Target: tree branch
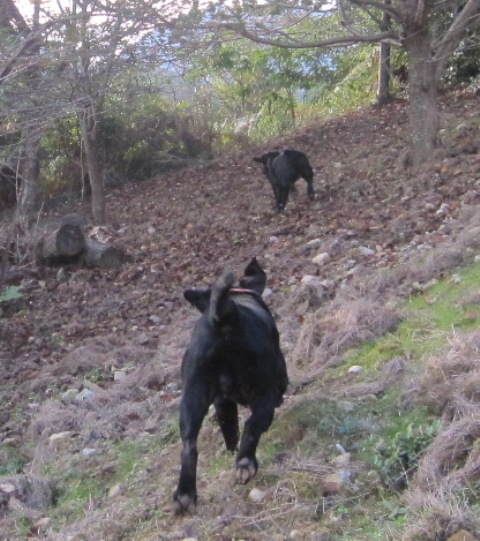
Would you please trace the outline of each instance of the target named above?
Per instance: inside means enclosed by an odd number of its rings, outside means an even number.
[[[257,43],[284,48],[292,48],[296,49],[305,48],[317,48],[321,47],[325,48],[338,47],[360,43],[375,43],[383,41],[389,41],[395,44],[400,45],[397,34],[392,31],[388,31],[370,34],[360,35],[346,35],[314,41],[293,41],[292,39],[283,41],[262,37],[248,30],[243,23],[218,23],[216,26],[235,32],[245,38]]]
[[[457,47],[466,28],[478,23],[480,20],[480,0],[468,0],[467,4],[457,16],[447,31],[443,36],[436,48],[435,61],[435,79],[438,81],[442,75],[449,56]]]

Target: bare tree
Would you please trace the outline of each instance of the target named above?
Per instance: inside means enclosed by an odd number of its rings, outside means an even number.
[[[22,112],[18,113],[21,120],[22,169],[23,183],[18,211],[29,213],[34,207],[38,187],[39,169],[38,149],[39,149],[40,132],[34,111],[38,102],[36,95],[40,82],[38,76],[38,68],[37,64],[41,43],[39,29],[39,1],[34,2],[33,23],[28,25],[12,0],[0,0],[0,27],[10,39],[11,46],[5,54],[0,71],[0,87],[9,78],[17,77],[17,82],[21,81],[23,87],[29,89],[27,102],[20,99],[17,92],[16,100],[23,103]],[[7,103],[9,93],[7,89]]]
[[[104,177],[104,160],[99,147],[99,130],[104,118],[105,101],[114,86],[116,77],[125,73],[128,69],[137,68],[144,59],[138,53],[141,41],[148,41],[148,37],[154,32],[161,33],[163,25],[169,24],[169,14],[174,8],[176,2],[165,0],[150,0],[140,3],[133,0],[112,1],[92,0],[70,0],[69,8],[63,10],[59,18],[60,56],[67,61],[68,67],[61,74],[70,86],[70,99],[77,107],[81,129],[83,148],[92,195],[92,212],[95,223],[104,223],[106,219],[105,197],[103,181]],[[157,66],[162,58],[159,54],[155,59]]]
[[[148,35],[159,34],[170,24],[178,5],[172,0],[146,0],[140,3],[136,0],[58,0],[50,12],[39,0],[34,1],[35,11],[32,25],[27,24],[12,0],[0,0],[0,27],[16,38],[9,48],[9,54],[4,56],[0,47],[0,85],[9,85],[10,105],[3,108],[3,119],[7,118],[8,111],[23,119],[20,124],[26,143],[24,157],[32,157],[28,166],[21,206],[29,207],[35,199],[38,182],[29,182],[31,175],[36,174],[38,179],[39,161],[33,159],[39,146],[44,128],[58,118],[76,114],[79,119],[87,172],[92,190],[92,212],[95,222],[102,223],[106,221],[104,186],[104,158],[99,142],[99,133],[104,117],[105,100],[114,87],[116,78],[131,68],[135,68],[148,57],[148,62],[154,60],[157,67],[162,61],[162,52],[157,43],[154,54],[139,54],[141,41],[148,43]],[[21,79],[21,94],[15,88]]]
[[[261,2],[251,1],[242,3],[222,4],[216,10],[213,26],[229,30],[258,43],[282,47],[304,48],[349,46],[358,43],[383,43],[405,48],[408,57],[410,120],[413,164],[417,165],[429,161],[436,146],[440,121],[437,97],[440,82],[449,56],[458,46],[466,30],[478,24],[480,17],[480,0],[338,0],[314,2],[295,0],[266,0]],[[328,37],[305,34],[305,25],[301,25],[306,19],[319,20],[332,11],[336,13],[342,23],[335,28],[333,23]],[[436,19],[447,10],[451,13],[451,24],[446,29],[435,23]]]

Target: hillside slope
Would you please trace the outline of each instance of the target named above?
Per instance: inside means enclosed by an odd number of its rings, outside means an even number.
[[[480,166],[480,127],[479,98],[464,92],[444,97],[443,146],[432,164],[414,172],[406,166],[408,152],[405,103],[397,101],[382,108],[366,108],[343,117],[316,123],[292,135],[197,166],[110,193],[107,200],[110,225],[99,232],[126,250],[130,258],[117,273],[72,268],[47,270],[44,278],[23,283],[24,298],[4,304],[0,328],[0,443],[0,532],[0,538],[13,541],[33,537],[60,540],[248,539],[310,539],[325,540],[399,539],[406,534],[401,493],[378,476],[390,467],[386,457],[377,469],[366,465],[360,447],[366,434],[380,432],[381,416],[399,416],[400,404],[420,373],[400,354],[353,380],[342,367],[352,350],[365,342],[395,331],[404,317],[401,305],[410,294],[424,291],[451,270],[473,261],[478,246]],[[179,447],[176,414],[179,397],[179,366],[196,314],[182,299],[186,287],[207,285],[228,266],[239,274],[253,255],[259,256],[267,272],[271,293],[266,300],[276,314],[292,382],[285,404],[261,447],[259,476],[246,488],[231,483],[232,457],[222,451],[216,426],[208,419],[201,438],[198,515],[176,519],[168,511],[178,469]],[[283,215],[274,212],[272,190],[252,156],[285,146],[305,151],[314,167],[317,200],[310,203],[301,180]],[[461,527],[479,535],[478,526],[464,510],[438,533],[415,540],[445,539]],[[431,403],[427,413],[409,412],[411,423],[435,426]],[[477,425],[464,428],[469,440],[480,442]],[[427,444],[417,433],[409,442]],[[473,397],[478,395],[477,383],[471,383]],[[369,496],[368,511],[360,505]],[[311,261],[322,253],[322,264]],[[250,489],[258,488],[257,501]],[[475,339],[465,340],[475,349]]]

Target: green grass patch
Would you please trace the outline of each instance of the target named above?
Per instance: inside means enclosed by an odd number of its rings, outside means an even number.
[[[361,365],[366,371],[365,377],[373,370],[377,370],[384,363],[398,356],[414,360],[419,360],[435,352],[445,345],[452,332],[480,328],[480,295],[471,294],[480,289],[480,265],[472,265],[437,283],[424,293],[412,297],[399,307],[404,313],[404,318],[394,333],[389,333],[377,340],[365,343],[357,349],[346,352],[344,365],[329,377],[336,377],[353,365]]]
[[[23,455],[18,452],[18,449],[12,447],[4,446],[4,452],[3,456],[4,460],[0,464],[0,476],[10,475],[17,474],[22,472],[24,467],[28,462],[28,459]]]

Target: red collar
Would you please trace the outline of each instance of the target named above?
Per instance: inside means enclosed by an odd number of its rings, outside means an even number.
[[[239,288],[231,288],[230,287],[229,292],[235,293],[250,294],[258,294],[253,290],[245,288],[241,288],[237,287]]]

